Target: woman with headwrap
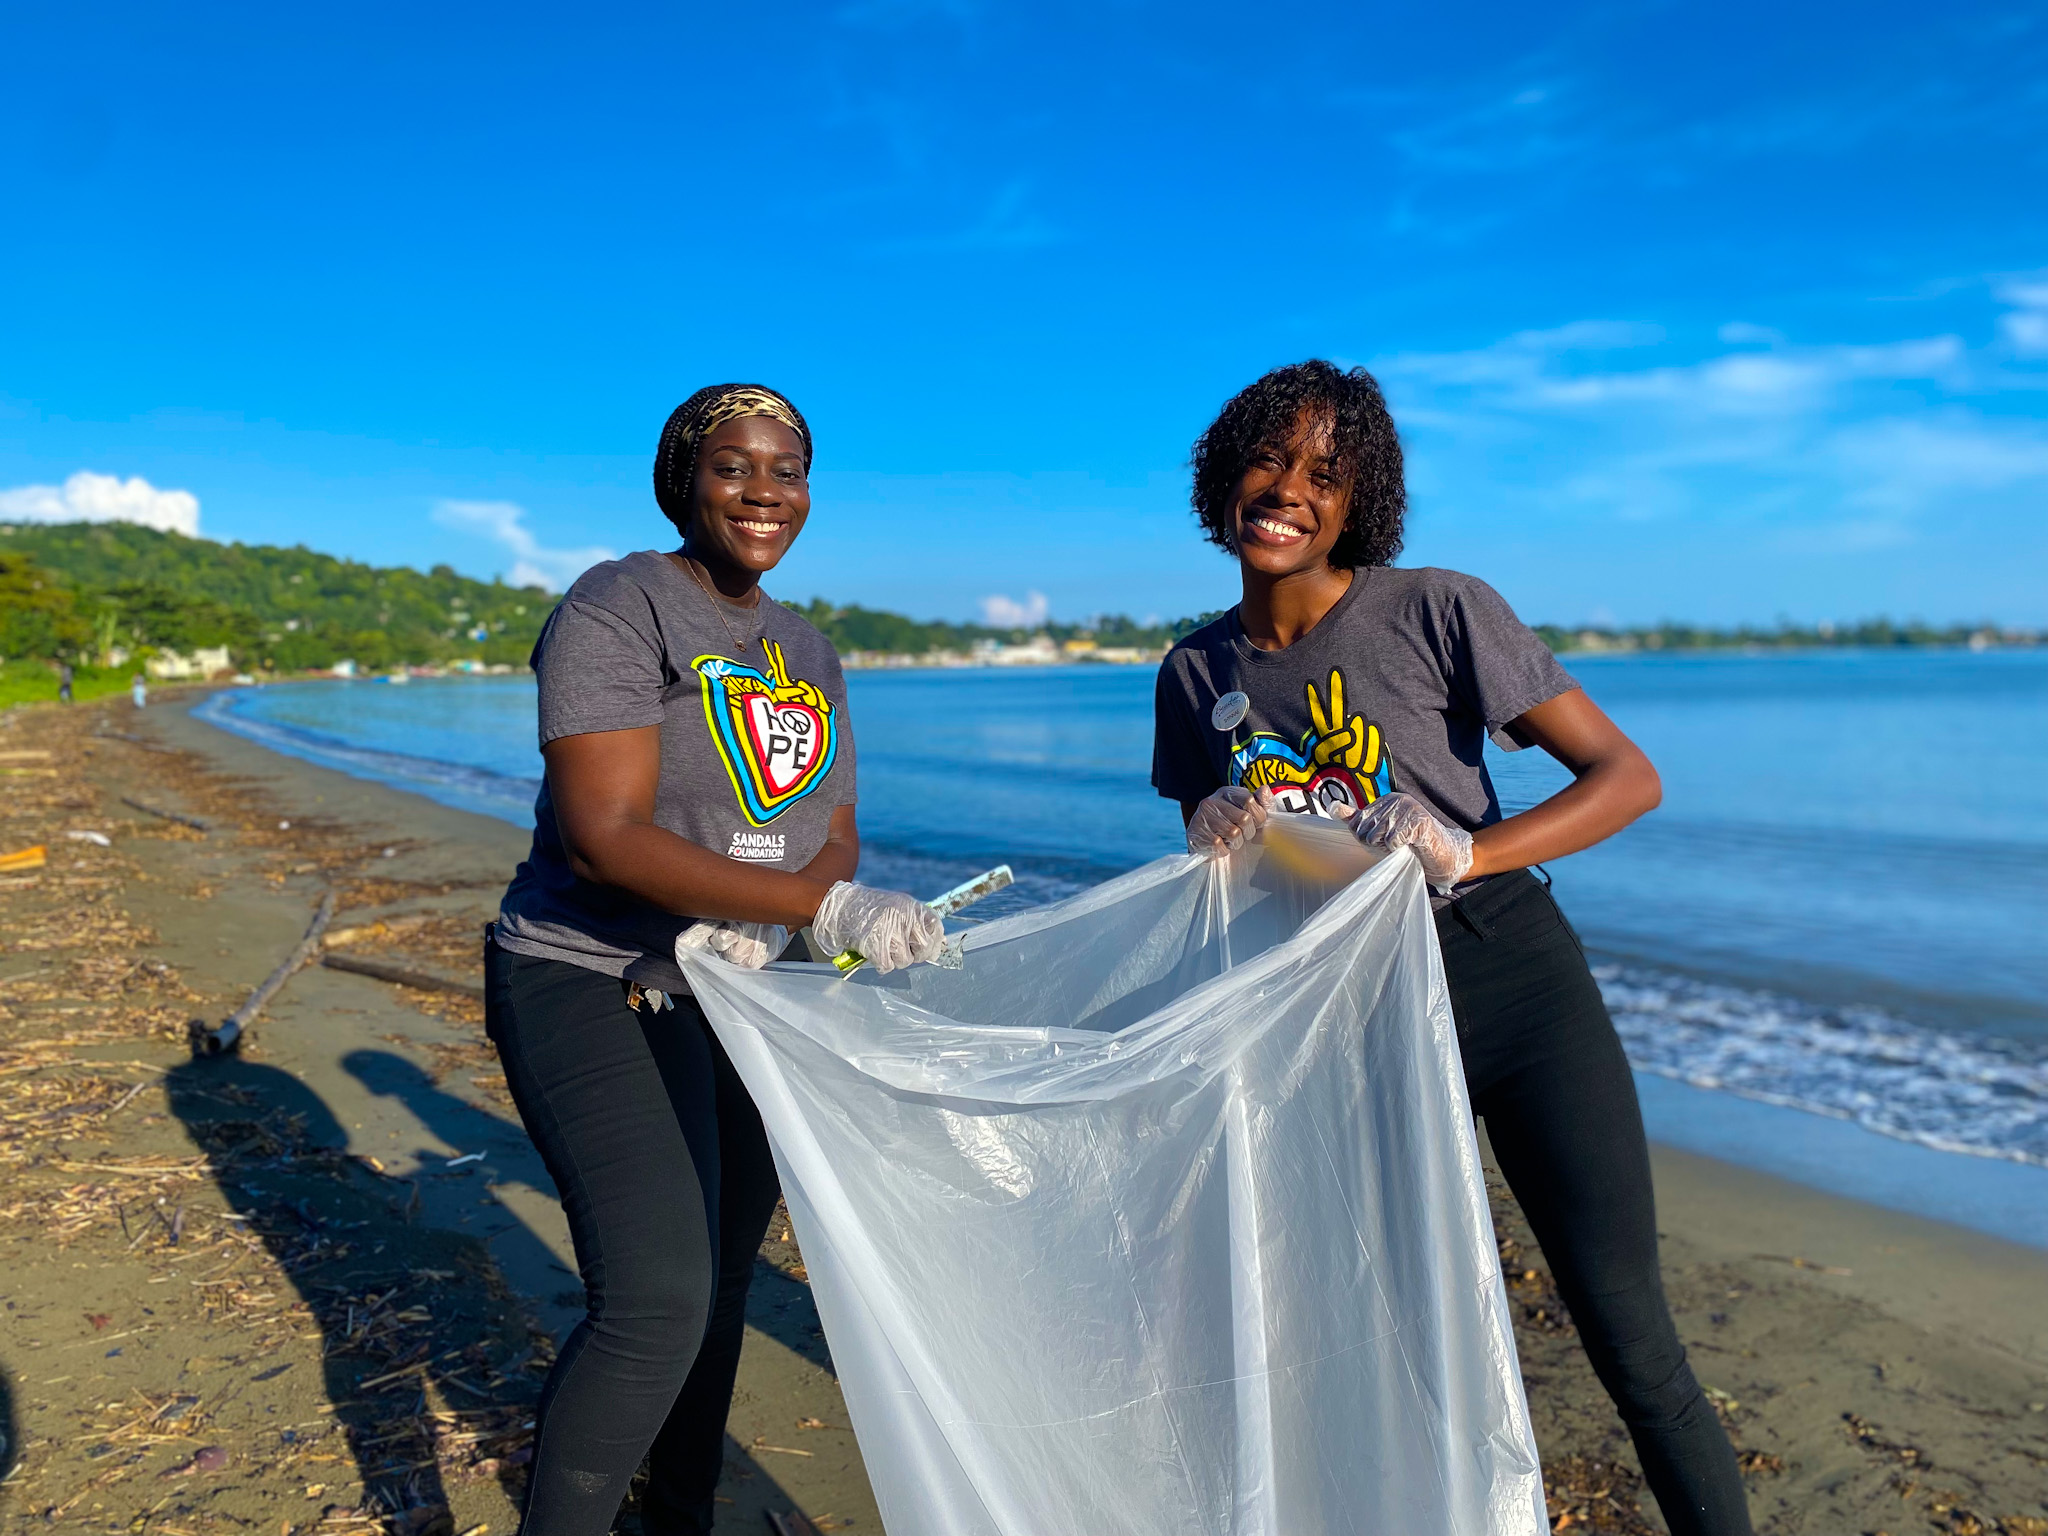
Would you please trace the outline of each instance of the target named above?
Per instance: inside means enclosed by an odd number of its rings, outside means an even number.
[[[777,1198],[777,1178],[758,1113],[692,998],[677,962],[680,948],[702,948],[736,965],[761,966],[807,923],[828,954],[855,948],[881,971],[938,957],[940,920],[912,896],[857,885],[854,749],[839,658],[817,630],[758,590],[806,523],[812,442],[807,423],[783,396],[755,385],[701,389],[670,416],[653,467],[657,502],[684,539],[674,553],[643,552],[596,566],[577,580],[549,620],[534,651],[544,772],[531,853],[509,885],[486,949],[487,1021],[516,1104],[564,1200],[589,1308],[564,1345],[540,1399],[525,1536],[604,1536],[643,1457],[651,1470],[641,1514],[648,1536],[709,1532],[753,1260]]]

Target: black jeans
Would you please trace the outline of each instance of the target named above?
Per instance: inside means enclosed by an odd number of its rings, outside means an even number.
[[[1492,879],[1437,915],[1436,922],[1472,1108],[1484,1120],[1497,1161],[1530,1223],[1597,1373],[1629,1429],[1651,1490],[1675,1536],[1749,1536],[1745,1490],[1727,1437],[1691,1371],[1663,1295],[1647,1145],[1630,1069],[1577,937],[1543,884],[1525,870]]]
[[[486,944],[487,1026],[523,1120],[561,1194],[585,1287],[588,1311],[569,1336],[542,1392],[523,1536],[605,1536],[642,1458],[651,1472],[641,1511],[648,1536],[691,1536],[709,1532],[754,1260],[778,1196],[778,1181],[759,1114],[693,1000],[682,996],[673,1012],[637,1012],[628,1007],[622,982],[566,963],[518,955]]]

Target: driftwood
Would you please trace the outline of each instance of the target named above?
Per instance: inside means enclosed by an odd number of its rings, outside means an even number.
[[[103,730],[94,734],[101,738],[119,739],[139,746],[151,752],[168,755],[176,755],[179,749],[163,745],[132,733],[110,730]]]
[[[485,994],[483,988],[474,984],[445,978],[406,967],[342,953],[326,953],[321,962],[324,967],[350,973],[360,974],[391,983],[421,990],[446,992],[481,1000]]]
[[[305,934],[297,946],[235,1012],[231,1014],[217,1027],[208,1027],[202,1019],[191,1020],[188,1029],[195,1055],[213,1056],[235,1051],[247,1026],[296,971],[305,965],[319,952],[322,936],[334,912],[336,898],[333,891],[326,892]]]
[[[131,796],[123,795],[122,803],[150,815],[184,825],[204,833],[210,830],[210,824],[198,818],[152,805]]]

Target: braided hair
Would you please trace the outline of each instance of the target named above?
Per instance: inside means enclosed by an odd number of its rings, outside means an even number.
[[[1232,398],[1193,446],[1192,507],[1209,541],[1234,554],[1228,519],[1228,498],[1256,454],[1263,448],[1287,445],[1305,409],[1329,428],[1335,467],[1353,481],[1345,527],[1329,555],[1330,564],[1341,569],[1388,565],[1402,548],[1406,504],[1402,451],[1396,429],[1376,380],[1362,366],[1345,371],[1326,361],[1314,359],[1272,370]]]
[[[767,416],[792,428],[800,440],[806,473],[811,466],[813,451],[811,432],[803,416],[785,396],[760,384],[720,384],[699,389],[673,411],[662,430],[653,469],[653,484],[658,507],[687,536],[696,463],[702,441],[715,427],[742,416]]]

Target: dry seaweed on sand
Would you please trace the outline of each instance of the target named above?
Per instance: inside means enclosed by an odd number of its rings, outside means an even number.
[[[194,991],[154,951],[156,932],[127,909],[125,893],[173,882],[202,900],[219,876],[179,876],[192,829],[114,813],[120,793],[189,809],[217,827],[208,851],[284,880],[383,863],[382,849],[341,828],[265,814],[246,786],[222,785],[185,753],[118,753],[89,739],[90,712],[44,711],[31,724],[53,774],[0,795],[0,847],[45,846],[40,884],[0,895],[0,1261],[9,1273],[10,1372],[23,1431],[0,1525],[16,1517],[35,1529],[140,1528],[172,1535],[248,1528],[357,1533],[453,1533],[450,1491],[482,1486],[506,1509],[530,1452],[532,1406],[550,1349],[473,1240],[408,1224],[403,1208],[410,1189],[311,1137],[304,1115],[242,1082],[194,1067],[179,1041],[184,1017],[232,1003]],[[63,837],[83,826],[106,840]]]

